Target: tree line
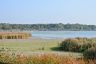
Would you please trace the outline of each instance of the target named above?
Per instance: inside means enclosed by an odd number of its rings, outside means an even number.
[[[35,31],[96,31],[96,26],[95,25],[91,25],[77,24],[64,24],[60,23],[56,24],[14,24],[4,23],[0,23],[0,30],[22,30]]]

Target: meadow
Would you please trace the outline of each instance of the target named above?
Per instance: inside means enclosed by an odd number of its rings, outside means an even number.
[[[6,39],[7,40],[3,39],[5,40],[0,40],[0,49],[5,48],[6,49],[10,49],[12,51],[18,51],[16,50],[25,51],[38,51],[43,50],[48,51],[52,51],[51,47],[52,48],[53,47],[57,47],[59,44],[60,40],[53,40],[41,39],[37,38],[33,38],[31,39],[8,39],[10,40]]]
[[[48,39],[36,38],[32,38],[30,39],[8,39],[0,40],[0,64],[96,64],[96,60],[94,54],[95,53],[96,53],[96,51],[95,51],[96,49],[90,49],[91,47],[93,48],[93,45],[90,45],[94,42],[95,44],[96,40],[95,38],[90,39],[86,38],[65,39],[66,40],[60,39]],[[88,51],[86,53],[92,54],[89,57],[88,54],[85,54],[85,56],[83,56],[83,53],[86,49],[87,50],[88,48]],[[94,59],[88,59],[88,57],[92,58]],[[79,48],[76,47],[80,46],[79,47]],[[91,44],[88,43],[90,42]],[[83,52],[82,52],[81,51],[83,50]],[[78,51],[79,49],[80,51]]]
[[[81,56],[81,53],[77,53],[67,52],[63,52],[59,49],[58,45],[59,46],[62,41],[61,39],[43,39],[37,38],[34,38],[30,39],[13,39],[9,40],[11,39],[7,40],[9,39],[4,40],[0,40],[0,51],[3,52],[12,52],[13,54],[13,52],[17,54],[21,54],[22,53],[26,55],[29,55],[35,53],[39,54],[42,53],[55,53],[68,55],[77,56]]]

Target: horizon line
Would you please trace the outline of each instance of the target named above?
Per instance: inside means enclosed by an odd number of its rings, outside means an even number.
[[[63,22],[57,23],[11,23],[1,22],[0,24],[24,24],[22,25],[27,24],[76,24],[87,25],[96,25],[94,24],[87,24],[83,23],[85,24],[81,23],[61,23]]]

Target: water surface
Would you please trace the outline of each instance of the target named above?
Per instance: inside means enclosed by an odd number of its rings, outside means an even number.
[[[96,37],[96,31],[32,31],[32,35],[33,37],[46,38],[70,38],[81,37],[94,38]]]

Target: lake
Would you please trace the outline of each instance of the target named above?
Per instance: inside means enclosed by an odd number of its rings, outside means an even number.
[[[32,36],[35,37],[43,38],[47,39],[52,38],[65,38],[63,39],[68,38],[82,37],[92,38],[96,37],[96,31],[32,31]]]

